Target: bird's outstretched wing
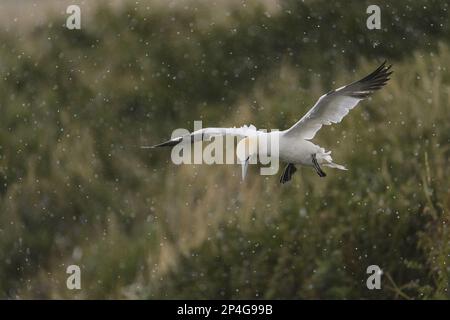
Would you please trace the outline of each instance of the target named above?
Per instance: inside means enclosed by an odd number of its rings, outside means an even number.
[[[191,144],[200,141],[210,141],[213,137],[224,136],[231,136],[241,138],[241,142],[249,140],[245,138],[255,137],[258,132],[255,126],[252,125],[248,126],[245,125],[239,128],[205,128],[198,130],[186,135],[174,138],[170,140],[153,146],[143,146],[140,148],[152,148],[169,146],[173,146],[177,145],[181,143],[185,144],[186,143]],[[242,167],[242,179],[243,181],[246,175],[250,157],[245,152],[245,142],[244,145],[244,150],[239,153],[238,150],[238,158],[241,163]],[[238,149],[239,151],[239,144]]]
[[[169,146],[173,146],[178,144],[182,142],[185,143],[192,143],[200,141],[210,141],[213,137],[222,136],[233,136],[243,138],[256,135],[257,133],[256,127],[252,125],[248,126],[244,125],[244,126],[237,128],[205,128],[195,131],[190,134],[178,137],[172,138],[172,139],[156,145],[150,146],[143,146],[140,148],[152,148]]]
[[[288,137],[296,137],[308,140],[313,138],[322,125],[329,125],[333,123],[339,123],[358,103],[360,101],[370,96],[375,91],[384,86],[393,72],[389,71],[391,66],[386,67],[386,61],[374,71],[362,79],[340,88],[332,91],[320,97],[314,106],[295,124],[284,133]]]

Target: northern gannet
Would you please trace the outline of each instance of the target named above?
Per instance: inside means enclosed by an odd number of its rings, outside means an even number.
[[[249,160],[256,152],[276,156],[287,164],[280,178],[280,183],[285,183],[290,180],[297,169],[294,165],[300,165],[313,168],[321,178],[327,176],[320,166],[321,165],[342,170],[348,170],[343,166],[332,162],[331,152],[311,142],[317,132],[322,126],[340,122],[360,101],[370,96],[374,91],[378,90],[385,85],[393,71],[389,71],[392,66],[386,66],[386,61],[374,71],[360,80],[331,91],[321,96],[316,103],[300,120],[287,130],[266,132],[256,130],[255,126],[245,126],[238,128],[204,128],[193,132],[150,147],[141,148],[152,148],[168,146],[174,146],[182,142],[191,143],[199,141],[210,141],[212,137],[231,135],[243,138],[242,141],[250,145],[249,152],[241,162],[243,170],[242,176],[245,177]],[[278,155],[272,154],[270,147],[256,151],[254,140],[265,135],[269,140],[274,138],[278,143]]]

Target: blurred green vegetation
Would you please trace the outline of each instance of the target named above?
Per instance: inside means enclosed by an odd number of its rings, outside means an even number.
[[[80,31],[65,30],[62,17],[52,17],[49,23],[21,35],[0,31],[0,298],[358,298],[449,299],[450,245],[449,226],[450,191],[449,179],[450,106],[449,4],[441,1],[399,1],[382,4],[382,30],[368,31],[366,25],[368,1],[288,1],[271,10],[254,3],[228,7],[222,11],[201,1],[168,8],[150,3],[113,9],[103,4]],[[240,182],[240,168],[229,166],[174,166],[170,161],[170,151],[154,152],[137,148],[165,140],[176,127],[192,129],[193,120],[204,119],[204,126],[255,124],[259,128],[288,128],[307,110],[321,94],[365,75],[384,59],[394,63],[395,74],[387,86],[353,111],[340,125],[323,128],[315,141],[328,149],[332,147],[335,160],[351,169],[347,172],[328,171],[327,179],[319,179],[312,170],[300,170],[289,185],[279,186],[277,176],[262,177],[252,167],[246,181]],[[73,293],[65,287],[67,265],[78,264],[82,270],[82,290]],[[383,269],[382,290],[366,289],[366,267],[375,263]]]

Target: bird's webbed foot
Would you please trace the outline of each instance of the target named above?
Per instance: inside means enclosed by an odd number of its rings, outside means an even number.
[[[291,180],[292,176],[297,170],[294,164],[290,163],[285,167],[285,168],[283,173],[280,178],[280,183],[284,184],[285,183]]]
[[[326,174],[320,167],[317,161],[316,154],[311,154],[313,166],[317,173],[320,177],[325,177],[326,175]]]

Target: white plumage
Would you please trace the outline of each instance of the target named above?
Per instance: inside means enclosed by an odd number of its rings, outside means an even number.
[[[182,142],[192,143],[198,141],[209,141],[212,137],[229,135],[243,138],[242,142],[252,144],[255,138],[278,139],[279,143],[278,155],[272,154],[270,147],[258,151],[258,155],[262,152],[271,156],[277,156],[283,161],[288,163],[280,180],[281,184],[289,181],[296,170],[295,163],[305,166],[314,167],[319,176],[324,177],[325,173],[321,170],[320,165],[345,170],[344,166],[332,162],[331,151],[327,151],[319,146],[314,144],[310,141],[323,125],[329,125],[333,123],[338,123],[362,100],[366,98],[372,93],[385,85],[392,73],[391,66],[386,67],[385,62],[374,71],[364,78],[321,96],[316,103],[300,120],[287,130],[266,132],[256,130],[253,125],[236,128],[206,128],[195,131],[188,135],[176,138],[152,147],[172,146]],[[245,177],[249,158],[252,154],[244,156],[241,160],[243,167],[243,177]]]

